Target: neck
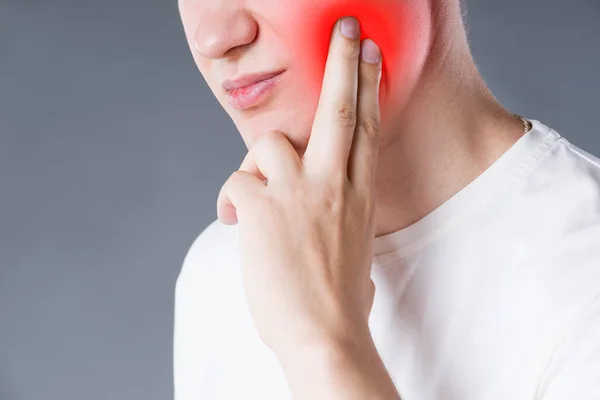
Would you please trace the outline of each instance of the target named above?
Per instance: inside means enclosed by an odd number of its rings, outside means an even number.
[[[381,146],[377,176],[376,236],[384,235],[404,228],[421,219],[469,184],[515,143],[523,134],[523,123],[500,104],[489,91],[477,70],[469,49],[459,10],[438,9],[433,15],[432,26],[436,27],[433,33],[427,59],[407,106],[403,108],[392,125],[401,128],[391,129],[382,126]]]

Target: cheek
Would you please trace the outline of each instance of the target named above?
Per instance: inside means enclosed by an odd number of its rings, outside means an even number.
[[[361,39],[372,38],[382,49],[383,61],[382,82],[380,94],[382,112],[391,101],[397,102],[402,93],[394,93],[391,89],[404,88],[405,93],[413,84],[415,72],[421,65],[428,40],[429,27],[426,21],[427,10],[415,6],[413,1],[389,0],[321,0],[301,2],[287,10],[287,16],[281,15],[287,22],[284,37],[298,59],[294,63],[300,68],[295,72],[304,74],[305,89],[317,97],[320,91],[328,52],[330,34],[337,19],[348,15],[357,17],[361,25]]]

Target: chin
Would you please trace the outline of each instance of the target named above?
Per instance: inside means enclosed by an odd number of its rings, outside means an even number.
[[[286,104],[285,107],[281,104],[271,106],[260,109],[252,116],[248,116],[234,121],[247,147],[250,148],[265,132],[272,131],[280,132],[286,136],[292,145],[299,153],[303,153],[309,139],[313,123],[315,113],[312,106],[306,102],[298,101],[302,106],[297,106]]]
[[[272,131],[276,131],[284,134],[289,141],[299,154],[302,155],[306,149],[310,135],[310,128],[302,129],[297,126],[293,126],[288,124],[281,125],[271,124],[263,124],[259,125],[246,125],[241,129],[239,131],[246,146],[249,150],[253,146],[255,142],[259,140],[262,135],[266,132]]]

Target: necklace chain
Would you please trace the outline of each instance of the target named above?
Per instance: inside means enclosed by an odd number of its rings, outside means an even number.
[[[530,121],[519,115],[515,114],[515,116],[519,118],[523,124],[524,126],[524,134],[528,133],[532,128],[532,124]]]

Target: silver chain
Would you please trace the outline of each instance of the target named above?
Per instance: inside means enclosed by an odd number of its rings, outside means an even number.
[[[515,116],[519,118],[522,122],[524,126],[524,134],[528,133],[532,128],[532,123],[526,119],[519,115],[515,114]]]

